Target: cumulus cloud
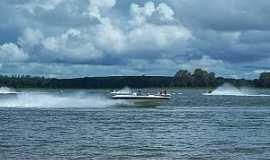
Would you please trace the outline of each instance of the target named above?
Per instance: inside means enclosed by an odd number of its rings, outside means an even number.
[[[21,37],[19,37],[18,42],[21,46],[29,48],[30,47],[32,47],[40,43],[41,41],[44,37],[42,32],[38,30],[35,30],[31,28],[26,28],[24,32],[23,32]]]
[[[113,8],[116,3],[116,1],[114,0],[104,0],[100,1],[94,0],[89,0],[88,12],[87,13],[90,18],[94,18],[98,19],[101,23],[105,23],[107,22],[108,24],[109,19],[104,16],[103,17],[103,12],[108,10],[112,8]]]
[[[21,8],[25,9],[31,13],[31,14],[35,14],[35,11],[39,9],[42,9],[48,11],[53,10],[57,7],[56,6],[63,2],[63,0],[48,0],[44,1],[40,0],[34,0],[32,1],[31,1],[27,3],[17,4],[16,6],[17,8]]]
[[[192,34],[187,28],[182,25],[178,23],[167,23],[162,21],[170,21],[174,20],[174,11],[165,3],[160,3],[156,5],[152,1],[148,1],[141,6],[133,2],[130,6],[130,11],[131,19],[129,20],[130,28],[127,34],[126,33],[129,47],[127,51],[140,51],[144,52],[145,50],[149,54],[154,52],[148,52],[151,51],[158,51],[162,50],[167,49],[185,41],[192,38]]]
[[[173,45],[177,45],[177,43],[183,41],[187,40],[192,37],[191,33],[185,28],[180,26],[172,25],[160,25],[150,24],[146,24],[134,29],[129,33],[128,37],[130,41],[131,45],[138,49],[142,48],[145,49],[149,49],[156,50],[165,49]]]
[[[162,21],[170,21],[174,19],[174,11],[165,3],[161,3],[156,6],[155,5],[152,1],[148,1],[142,6],[139,5],[135,3],[132,3],[130,6],[130,12],[133,18],[130,22],[131,23],[135,25],[139,25],[146,22],[146,21],[150,19],[157,18]]]
[[[114,26],[110,23],[107,23],[99,25],[96,28],[95,42],[98,47],[102,50],[104,50],[108,52],[112,52],[113,51],[117,53],[121,52],[125,49],[126,45],[126,37],[124,33],[121,29],[116,26]]]
[[[62,34],[58,37],[49,37],[43,40],[42,39],[42,43],[44,47],[44,48],[52,51],[59,52],[60,49],[63,48],[67,47],[66,42],[67,44],[70,39],[72,39],[76,40],[75,39],[80,37],[81,32],[79,30],[73,29],[69,29],[69,30]]]
[[[18,63],[22,66],[36,68],[39,66],[52,64],[57,65],[62,65],[58,70],[65,70],[65,65],[71,65],[69,69],[78,65],[92,66],[88,69],[98,66],[96,72],[109,66],[122,72],[126,71],[133,74],[148,73],[156,74],[155,70],[165,73],[172,73],[179,68],[185,68],[189,69],[199,67],[206,68],[225,75],[246,75],[243,73],[257,73],[256,70],[267,70],[270,57],[269,10],[270,2],[264,1],[241,0],[235,1],[218,0],[214,1],[210,0],[201,1],[193,0],[183,0],[179,1],[169,0],[153,1],[149,0],[141,1],[91,0],[80,1],[74,0],[52,0],[44,1],[38,0],[18,1],[2,0],[0,4],[0,31],[1,35],[0,39],[1,53],[0,58],[2,71],[6,69],[13,73],[17,69],[12,69],[11,64]],[[35,73],[39,72],[25,69],[24,72]],[[72,74],[68,72],[59,72],[53,74]],[[118,74],[111,70],[107,69],[109,73]],[[42,72],[53,72],[49,69]],[[36,64],[35,67],[28,64]],[[85,74],[94,72],[90,71]]]
[[[157,7],[156,9],[157,11],[161,16],[161,20],[173,20],[174,18],[174,14],[175,14],[173,10],[174,9],[172,9],[165,3],[160,3]]]
[[[4,63],[13,62],[18,62],[26,60],[28,57],[26,53],[20,48],[15,44],[13,43],[6,43],[2,45],[0,45],[0,62]]]
[[[67,62],[68,63],[88,63],[93,60],[100,58],[102,55],[88,39],[87,38],[89,37],[84,37],[81,32],[80,30],[74,29],[71,28],[66,31],[58,36],[47,37],[41,40],[41,45],[43,50],[40,54],[45,54],[45,56],[47,55],[48,61],[56,62],[59,61],[63,63]]]

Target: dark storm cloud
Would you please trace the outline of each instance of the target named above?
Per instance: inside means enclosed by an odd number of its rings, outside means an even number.
[[[253,30],[255,31],[250,31],[242,32],[241,36],[239,38],[239,42],[242,43],[249,45],[250,43],[250,45],[255,44],[266,44],[270,42],[270,29],[269,31]]]
[[[201,52],[202,55],[207,55],[215,59],[219,59],[230,62],[237,63],[261,60],[262,59],[270,58],[269,47],[270,38],[269,37],[270,23],[268,20],[270,17],[269,6],[270,8],[270,1],[262,0],[255,1],[251,0],[227,0],[229,1],[221,0],[211,0],[203,1],[193,0],[187,1],[184,0],[180,1],[172,1],[176,13],[179,20],[191,30],[195,39],[192,43],[194,50]]]
[[[270,18],[269,9],[270,5],[270,1],[264,0],[256,0],[258,1],[250,0],[204,0],[206,1],[192,0],[187,1],[185,0],[181,0],[177,1],[172,1],[173,5],[178,16],[185,24],[192,25],[192,27],[196,27],[200,28],[205,27],[206,29],[210,29],[222,31],[226,31],[263,30],[270,30],[270,22],[267,20]]]

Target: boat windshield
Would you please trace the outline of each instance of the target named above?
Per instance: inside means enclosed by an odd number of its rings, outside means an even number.
[[[124,95],[128,95],[132,94],[132,92],[130,88],[126,87],[122,89],[117,91],[115,89],[112,93],[111,91],[112,94]]]

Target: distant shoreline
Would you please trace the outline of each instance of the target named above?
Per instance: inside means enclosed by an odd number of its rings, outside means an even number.
[[[70,78],[72,79],[59,79],[55,78],[35,77],[27,75],[18,75],[12,76],[0,75],[0,86],[3,86],[15,88],[33,88],[56,89],[107,89],[122,88],[126,86],[133,88],[198,88],[214,88],[219,86],[225,83],[229,83],[237,87],[242,86],[246,86],[260,88],[270,88],[270,73],[262,73],[258,79],[251,80],[241,79],[236,79],[219,77],[215,77],[215,73],[211,72],[209,73],[206,71],[201,69],[197,69],[192,73],[185,70],[180,70],[173,76],[144,76],[146,75],[138,76],[118,76],[96,77]]]

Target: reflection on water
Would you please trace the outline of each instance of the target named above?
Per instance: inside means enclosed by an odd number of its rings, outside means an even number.
[[[0,159],[178,159],[267,159],[270,155],[270,97],[228,96],[206,96],[202,95],[206,90],[176,89],[170,91],[172,98],[169,102],[161,106],[151,107],[137,107],[120,104],[107,98],[107,90],[66,90],[62,91],[56,90],[24,90],[16,95],[0,95]],[[256,94],[269,94],[270,90],[256,90]],[[152,89],[151,92],[156,93],[157,89]]]

